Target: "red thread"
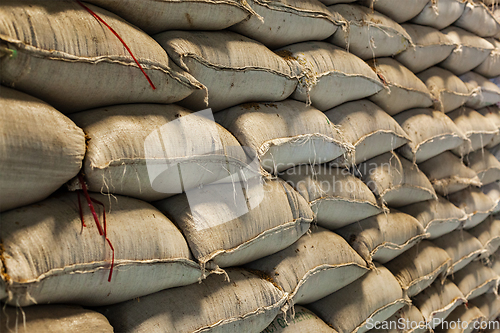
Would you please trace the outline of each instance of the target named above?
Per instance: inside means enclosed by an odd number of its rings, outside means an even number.
[[[115,256],[115,251],[113,246],[111,242],[107,236],[107,227],[106,220],[105,205],[101,202],[95,199],[91,198],[88,192],[82,175],[79,173],[78,178],[80,183],[86,199],[95,221],[100,235],[105,237],[105,239],[109,246],[112,252],[112,258],[109,276],[108,278],[108,282],[111,282],[112,275],[114,266]],[[98,219],[97,214],[93,206],[92,202],[102,206],[103,208],[103,226],[104,230],[102,229]],[[78,191],[77,193],[78,201],[80,212],[80,216],[82,223],[83,228],[86,226],[84,222],[82,209],[80,201],[80,196]]]
[[[77,197],[79,209],[80,218],[82,223],[82,228],[85,227],[86,227],[84,220],[83,211],[81,204],[80,196],[80,192],[78,191],[77,191]]]
[[[83,4],[80,0],[76,0],[76,2],[86,10],[95,18],[100,22],[102,23],[117,37],[126,49],[140,69],[144,75],[154,91],[156,88],[149,77],[146,73],[143,68],[132,53],[128,46],[127,45],[114,29],[110,26],[101,18],[94,12],[89,8]]]

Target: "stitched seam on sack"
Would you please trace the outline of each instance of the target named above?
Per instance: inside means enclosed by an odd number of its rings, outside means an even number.
[[[393,135],[399,138],[405,139],[409,142],[405,143],[406,144],[412,141],[411,140],[407,135],[406,133],[404,134],[399,134],[393,130],[390,130],[378,129],[374,131],[364,135],[356,141],[353,145],[355,147],[359,145],[363,141],[372,136],[381,133],[385,133]]]
[[[380,209],[378,210],[383,210],[380,206],[375,203],[371,202],[367,200],[360,200],[348,198],[340,196],[324,196],[326,197],[321,197],[313,200],[308,203],[311,205],[318,203],[316,202],[327,201],[340,201],[357,204],[367,204],[374,207]]]
[[[373,257],[380,248],[385,249],[397,250],[401,250],[405,248],[407,246],[414,242],[416,242],[422,239],[428,238],[428,234],[424,233],[420,234],[412,237],[402,244],[400,245],[395,243],[389,242],[384,242],[378,245],[370,252],[370,256]]]
[[[254,0],[254,2],[263,7],[265,7],[272,11],[276,11],[283,12],[290,14],[292,14],[303,17],[318,18],[326,19],[336,25],[340,25],[345,22],[342,20],[335,20],[334,16],[331,14],[323,12],[293,7],[277,1],[274,1],[272,4],[264,2],[258,0]]]
[[[134,61],[119,57],[115,59],[112,57],[107,56],[91,57],[85,57],[77,56],[58,51],[49,51],[40,49],[23,43],[19,41],[10,41],[10,38],[6,38],[0,34],[0,40],[4,40],[15,45],[19,48],[18,51],[24,51],[29,55],[46,60],[61,61],[80,63],[97,64],[101,62],[139,68]],[[171,68],[162,66],[158,64],[148,60],[141,59],[140,61],[143,68],[147,70],[157,70],[168,75],[179,83],[185,86],[194,86],[201,89],[203,85],[185,76],[181,73],[175,73]],[[62,55],[57,58],[56,54]]]
[[[439,274],[447,271],[447,269],[442,269],[447,266],[451,266],[451,258],[449,258],[445,260],[445,262],[440,265],[433,271],[410,282],[411,283],[406,286],[402,288],[404,289],[408,289],[414,286],[418,283],[425,280],[429,280],[433,278],[436,278]]]
[[[406,305],[412,304],[410,300],[404,298],[400,298],[375,310],[374,312],[370,314],[370,316],[357,326],[352,332],[352,333],[356,333],[362,327],[366,325],[369,319],[370,319],[379,313],[388,308],[399,303],[403,303]]]
[[[73,274],[91,274],[101,270],[109,270],[109,261],[97,261],[90,263],[86,263],[67,265],[63,267],[51,269],[35,278],[29,279],[24,279],[20,282],[14,281],[11,285],[22,286],[38,283],[48,278],[62,275]],[[157,264],[178,264],[198,269],[199,265],[192,260],[183,258],[172,258],[170,259],[157,259],[135,260],[116,260],[114,267],[116,269],[120,267]],[[92,266],[102,265],[99,267],[92,267]],[[85,269],[87,265],[90,269]],[[73,269],[68,272],[67,269]]]
[[[258,71],[271,73],[280,76],[290,79],[297,79],[301,77],[297,74],[289,73],[285,73],[271,68],[267,68],[254,66],[232,67],[227,66],[218,64],[213,64],[209,62],[205,59],[196,54],[190,53],[179,54],[179,57],[184,64],[183,58],[192,58],[200,64],[211,69],[233,71],[243,72],[246,71]],[[287,66],[289,68],[288,63]]]
[[[439,134],[434,136],[430,138],[428,138],[422,141],[415,146],[413,140],[408,143],[412,150],[415,154],[421,149],[421,146],[428,144],[437,139],[441,139],[441,140],[449,137],[450,138],[458,138],[464,140],[464,138],[454,133],[445,133],[443,134]],[[462,144],[458,144],[456,148]]]
[[[253,311],[244,314],[240,316],[224,319],[212,324],[196,329],[191,333],[200,333],[217,327],[246,319],[253,316],[257,316],[261,314],[264,314],[275,308],[281,308],[283,304],[285,304],[288,299],[288,293],[283,293],[283,297],[277,303],[267,306],[263,307],[259,307]]]
[[[281,233],[285,230],[297,227],[298,226],[303,223],[312,223],[313,219],[304,218],[303,216],[298,218],[293,220],[294,221],[284,223],[272,228],[265,230],[257,235],[232,248],[228,249],[223,249],[212,252],[198,259],[202,264],[208,262],[218,256],[224,254],[231,254],[243,250],[248,247],[254,245],[254,243],[258,241],[277,234]]]

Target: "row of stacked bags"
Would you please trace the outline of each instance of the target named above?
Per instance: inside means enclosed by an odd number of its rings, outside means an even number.
[[[3,0],[0,4],[0,268],[0,332],[151,332],[422,333],[426,332],[469,333],[482,324],[493,323],[500,314],[498,287],[500,279],[500,140],[500,12],[498,0],[210,0]],[[416,325],[374,327],[373,322],[399,323],[401,319]],[[443,321],[468,323],[453,329]]]

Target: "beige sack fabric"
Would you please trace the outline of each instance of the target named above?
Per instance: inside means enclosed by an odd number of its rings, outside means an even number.
[[[491,122],[485,117],[478,112],[468,107],[460,107],[447,115],[454,121],[457,126],[466,136],[471,141],[465,142],[460,146],[451,151],[458,156],[463,156],[480,149],[486,146],[497,135],[499,130],[496,125]]]
[[[47,303],[73,303],[93,306],[117,303],[165,289],[195,283],[201,278],[201,272],[198,264],[194,262],[185,239],[172,222],[152,206],[139,200],[120,196],[108,197],[94,193],[90,196],[104,205],[107,229],[103,227],[102,208],[94,202],[100,221],[101,229],[107,230],[108,242],[101,236],[83,195],[80,210],[77,193],[64,193],[33,205],[0,214],[0,236],[2,240],[2,254],[0,288],[0,299],[8,304],[22,306]],[[81,212],[86,226],[82,227]],[[110,242],[115,251],[110,250]],[[114,266],[111,271],[114,256]]]
[[[412,162],[421,163],[444,152],[444,151],[456,148],[464,142],[465,136],[450,118],[442,112],[430,109],[421,108],[406,111],[398,114],[394,118],[401,126],[411,140],[405,145],[398,152]]]
[[[0,44],[16,53],[2,52],[0,59],[0,69],[1,83],[26,92],[47,102],[62,112],[67,113],[109,105],[132,103],[173,103],[181,100],[202,87],[192,76],[184,72],[169,59],[166,53],[151,37],[117,16],[91,4],[87,6],[109,25],[125,42],[155,88],[151,86],[144,74],[118,38],[108,29],[75,1],[65,0],[61,1],[25,0],[22,7],[17,0],[4,0],[0,12]]]
[[[500,30],[500,24],[494,16],[490,9],[482,3],[469,1],[466,5],[464,11],[459,19],[454,22],[453,25],[464,29],[471,32],[480,37],[492,37],[498,34]]]
[[[336,333],[336,331],[328,325],[315,314],[311,311],[301,306],[294,306],[293,311],[288,311],[286,317],[283,314],[279,314],[268,327],[260,333],[306,333],[304,332],[313,333]]]
[[[406,0],[395,2],[392,0],[363,0],[359,1],[364,5],[377,11],[383,14],[388,16],[396,22],[401,23],[407,21],[411,19],[420,13],[425,6],[429,0]]]
[[[433,240],[433,243],[446,251],[452,260],[452,265],[446,274],[450,275],[458,271],[477,258],[484,252],[483,246],[479,240],[464,230],[455,230],[445,235]]]
[[[334,125],[338,126],[345,139],[354,146],[354,153],[341,156],[332,162],[337,166],[350,166],[354,164],[358,164],[374,157],[393,150],[409,142],[408,136],[393,118],[387,114],[384,110],[372,102],[365,100],[361,100],[346,103],[333,109],[326,111],[325,114]]]
[[[500,246],[500,224],[499,215],[495,216],[490,216],[484,221],[473,228],[468,230],[468,232],[479,240],[483,245],[485,251],[483,252],[482,257],[486,258],[492,255],[497,251]]]
[[[215,114],[215,120],[232,133],[246,149],[250,149],[258,158],[263,168],[269,172],[276,174],[300,164],[321,164],[332,160],[354,149],[345,139],[341,129],[336,128],[322,112],[302,102],[291,100],[274,103],[254,103],[240,105]]]
[[[374,261],[381,263],[386,263],[414,246],[427,236],[418,220],[409,215],[395,211],[390,213],[383,213],[336,230],[337,233],[346,239],[349,243],[361,256],[371,267]]]
[[[413,297],[432,284],[434,280],[438,279],[440,275],[444,277],[448,269],[451,265],[451,260],[446,251],[438,247],[429,241],[423,240],[423,241],[389,262],[385,265],[395,277],[408,297]]]
[[[80,171],[85,151],[85,139],[83,131],[64,115],[43,101],[18,91],[5,87],[0,87],[0,93],[0,145],[0,212],[30,204],[44,199],[73,177]]]
[[[495,214],[500,212],[500,184],[499,182],[495,182],[485,186],[481,187],[481,191],[489,197],[496,205],[496,207],[492,210],[492,214]]]
[[[481,182],[475,171],[467,167],[462,160],[451,152],[447,151],[420,164],[419,167],[432,183],[433,187],[437,193],[443,196],[460,191],[470,186],[481,186]]]
[[[471,94],[469,99],[465,105],[472,108],[476,109],[476,110],[487,106],[495,104],[500,102],[500,87],[483,76],[477,73],[473,72],[468,72],[460,76],[460,78],[467,86]]]
[[[497,160],[495,156],[486,150],[479,150],[467,155],[465,159],[469,167],[477,173],[478,177],[483,185],[487,185],[494,182],[500,180],[500,161]]]
[[[410,21],[416,24],[430,26],[440,30],[450,25],[460,17],[464,11],[467,0],[440,0],[436,1],[429,1],[421,12]]]
[[[493,105],[477,110],[479,113],[485,117],[492,123],[500,130],[500,107],[496,105]],[[492,148],[500,144],[500,131],[498,134],[493,137],[489,144],[486,145],[486,148]]]
[[[334,13],[339,13],[345,20],[347,25],[337,30],[327,41],[348,50],[348,51],[365,60],[375,58],[392,56],[401,52],[407,48],[410,44],[411,38],[401,26],[386,16],[363,6],[352,4],[339,4],[327,7]]]
[[[368,63],[374,70],[384,83],[387,88],[370,97],[369,99],[384,109],[388,114],[393,115],[408,109],[424,107],[429,107],[433,105],[433,101],[430,93],[425,84],[414,74],[408,69],[392,58],[380,58],[368,61]]]
[[[118,15],[151,35],[157,33],[169,30],[222,30],[242,21],[255,13],[248,4],[237,0],[168,0],[164,1],[148,0],[144,1],[140,0],[86,0],[84,1],[106,9]]]
[[[462,292],[465,298],[469,300],[488,292],[492,292],[497,285],[498,275],[491,268],[486,266],[479,261],[473,261],[458,272],[454,273],[451,278],[452,280]]]
[[[485,39],[492,44],[495,48],[491,52],[487,58],[477,67],[472,70],[486,77],[491,78],[496,77],[500,75],[500,41],[496,39],[492,38]]]
[[[395,59],[413,72],[418,73],[435,65],[447,58],[451,53],[455,47],[452,41],[444,34],[438,30],[431,27],[413,24],[402,24],[402,26],[410,36],[413,43],[404,51],[395,56]],[[397,4],[394,8],[401,8]]]
[[[91,191],[126,195],[150,201],[162,199],[204,185],[217,181],[231,182],[242,171],[248,178],[259,176],[259,167],[257,162],[253,163],[249,161],[243,149],[235,138],[229,132],[209,118],[212,114],[208,112],[194,114],[188,110],[176,105],[132,104],[104,108],[82,112],[72,115],[72,119],[84,130],[89,140],[84,165],[85,178]]]
[[[17,308],[8,306],[2,309],[2,316],[0,316],[0,331],[5,332],[16,332],[58,333],[74,332],[89,333],[110,333],[114,332],[113,328],[105,317],[100,313],[77,306],[63,305],[38,305],[36,306]]]
[[[461,75],[471,70],[481,64],[488,56],[494,48],[494,46],[483,38],[479,37],[472,33],[457,27],[451,26],[442,30],[442,31],[456,46],[455,48],[448,58],[439,64],[442,67],[452,72],[456,75]]]
[[[389,270],[381,265],[377,265],[375,269],[364,275],[364,276],[338,291],[312,304],[307,307],[319,315],[323,320],[334,328],[338,333],[363,333],[369,330],[367,326],[369,322],[383,321],[391,316],[402,307],[409,303],[409,300],[404,297],[401,287]]]
[[[330,12],[326,6],[317,0],[247,0],[248,4],[262,17],[252,16],[245,20],[229,28],[234,31],[263,43],[271,49],[275,49],[287,45],[310,40],[323,40],[333,34],[341,25],[345,24],[343,19],[339,14]]]
[[[201,283],[179,288],[167,289],[151,295],[105,308],[101,310],[117,332],[130,333],[134,332],[169,333],[185,333],[209,331],[225,333],[242,332],[259,332],[265,329],[281,311],[288,296],[271,283],[253,274],[243,270],[234,268],[227,271],[227,278],[223,275],[212,275]]]
[[[283,181],[278,179],[261,182],[257,178],[253,182],[209,185],[154,203],[158,208],[170,217],[183,232],[194,255],[202,265],[210,261],[221,267],[227,267],[241,265],[277,252],[291,245],[307,232],[313,219],[313,213],[304,198]]]
[[[427,323],[430,328],[436,328],[440,321],[448,317],[449,315],[454,309],[467,301],[457,286],[447,279],[444,282],[437,280],[429,287],[412,299],[412,302],[421,312]]]
[[[486,293],[475,298],[470,301],[471,304],[476,307],[486,316],[486,320],[491,321],[495,320],[500,314],[500,296],[496,295],[493,293]]]
[[[458,207],[464,210],[468,216],[463,225],[463,229],[469,229],[477,225],[486,219],[486,218],[497,205],[493,201],[479,189],[471,187],[449,195],[449,200]]]
[[[383,212],[383,208],[378,204],[374,195],[371,191],[361,180],[350,173],[348,169],[344,168],[329,167],[324,165],[318,166],[300,165],[283,173],[279,176],[293,187],[306,199],[315,215],[315,222],[319,225],[330,230],[334,230],[357,221],[376,215]]]
[[[434,100],[434,108],[446,113],[452,111],[466,103],[470,96],[469,90],[465,84],[460,78],[449,71],[438,67],[432,67],[418,74],[418,76],[426,85]]]
[[[264,273],[275,285],[288,294],[293,304],[307,304],[318,300],[348,285],[368,272],[365,261],[357,254],[341,236],[320,227],[313,227],[312,233],[303,235],[298,241],[281,251],[248,264],[244,267]]]
[[[303,75],[299,81],[299,85],[290,97],[305,102],[310,102],[315,107],[324,111],[349,101],[362,99],[378,92],[383,89],[383,85],[378,78],[376,74],[363,60],[341,48],[328,43],[308,41],[284,47],[276,52],[289,62],[297,71]]]
[[[297,85],[297,75],[293,73],[287,62],[263,45],[251,39],[230,31],[168,31],[153,36],[156,40],[166,51],[176,64],[191,74],[204,85],[207,89],[195,92],[181,102],[181,105],[195,111],[202,110],[208,106],[215,111],[221,110],[241,103],[267,101],[282,101],[292,94]],[[248,89],[249,85],[253,89]]]
[[[358,168],[363,180],[374,193],[386,204],[391,207],[401,207],[412,203],[429,200],[437,198],[435,191],[430,181],[416,165],[392,152],[389,152],[378,156],[360,164]]]
[[[399,310],[392,316],[386,320],[378,323],[371,323],[370,327],[373,326],[375,327],[370,330],[371,333],[402,333],[400,332],[409,333],[424,333],[428,331],[425,327],[425,320],[422,314],[418,308],[413,305],[406,305]],[[376,328],[376,325],[379,325],[379,329]]]
[[[416,218],[421,223],[424,228],[425,233],[429,234],[429,239],[434,239],[446,234],[458,228],[466,217],[466,213],[439,195],[437,200],[430,200],[413,204],[398,208],[402,212],[410,215]]]
[[[480,328],[487,323],[485,322],[486,318],[484,314],[475,306],[471,305],[462,304],[455,309],[449,316],[447,319],[448,325],[443,323],[441,326],[436,328],[434,332],[441,333],[470,333],[475,331],[475,326]],[[457,325],[450,324],[450,322],[455,323],[460,323],[460,325],[456,324]]]

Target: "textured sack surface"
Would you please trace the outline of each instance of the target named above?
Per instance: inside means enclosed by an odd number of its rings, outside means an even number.
[[[324,227],[333,230],[380,213],[383,211],[372,192],[360,179],[349,173],[349,169],[323,166],[300,165],[283,173],[280,177],[297,190],[309,203],[315,215],[315,222]]]
[[[462,14],[465,8],[467,1],[465,0],[440,0],[435,2],[429,1],[419,14],[410,21],[414,23],[433,27],[440,30],[448,26],[458,19]]]
[[[449,325],[447,326],[443,324],[435,329],[435,332],[442,333],[470,333],[474,331],[474,324],[479,326],[488,324],[485,322],[486,318],[485,315],[475,306],[466,304],[462,304],[455,309],[448,317],[446,320],[450,322],[460,323],[460,325],[454,325],[456,326]],[[465,328],[461,328],[462,324]]]
[[[401,24],[411,38],[412,43],[407,49],[395,56],[395,59],[413,72],[416,73],[420,72],[437,64],[447,58],[455,47],[451,40],[445,35],[438,30],[431,27],[413,24]],[[397,6],[394,8],[402,8]],[[394,3],[394,1],[389,1]]]
[[[401,320],[405,320],[403,324],[409,323],[408,327],[404,329],[404,333],[423,333],[428,331],[425,327],[421,327],[415,326],[421,323],[425,323],[425,319],[423,318],[422,314],[418,308],[412,305],[406,305],[399,310],[392,316],[385,321],[381,323],[381,329],[374,328],[369,332],[374,333],[401,333],[401,328],[402,324]],[[388,328],[384,328],[384,324],[388,326]]]
[[[115,13],[129,22],[140,28],[149,34],[153,34],[169,30],[222,30],[242,21],[254,13],[248,4],[237,0],[171,0],[161,1],[149,0],[143,1],[139,0],[85,0],[85,2],[91,3]]]
[[[324,111],[349,101],[361,99],[379,92],[383,86],[376,74],[363,60],[341,48],[325,42],[305,42],[284,47],[276,52],[286,59],[299,72],[304,74],[292,96],[295,99],[305,102],[309,101],[320,110]]]
[[[400,53],[409,46],[411,39],[404,29],[398,24],[386,16],[363,6],[347,4],[339,4],[328,7],[331,12],[338,13],[345,19],[347,25],[337,30],[327,41],[346,49],[364,60],[374,58],[391,56]]]
[[[437,200],[429,200],[398,208],[402,212],[410,215],[416,218],[421,223],[424,228],[425,233],[429,234],[429,239],[434,239],[450,232],[458,228],[466,216],[465,212],[454,205],[439,195]]]
[[[452,111],[466,103],[470,96],[469,90],[462,80],[449,71],[438,67],[432,67],[418,74],[418,76],[426,85],[434,100],[434,108],[446,113]]]
[[[399,150],[399,153],[408,159],[416,163],[420,163],[438,155],[447,150],[454,149],[464,142],[465,136],[450,118],[442,112],[430,109],[421,108],[406,111],[398,114],[394,118],[401,126],[411,140]]]
[[[311,234],[306,234],[292,245],[281,251],[246,265],[247,268],[263,272],[282,290],[288,294],[294,304],[307,304],[318,300],[346,286],[362,276],[368,271],[365,261],[357,254],[341,236],[320,227],[314,227]]]
[[[360,100],[346,103],[324,113],[334,124],[339,126],[345,139],[355,147],[354,156],[350,155],[340,157],[333,163],[342,166],[349,166],[363,162],[371,158],[396,149],[409,141],[409,138],[396,121],[377,105],[367,100]]]
[[[492,211],[496,207],[496,203],[491,200],[488,196],[483,193],[480,189],[470,187],[455,193],[449,195],[449,200],[458,207],[464,210],[468,217],[463,224],[463,228],[466,229],[472,228],[482,222]]]
[[[500,221],[497,216],[489,216],[487,219],[473,228],[468,230],[468,232],[479,240],[483,245],[485,251],[482,255],[482,257],[486,258],[492,255],[496,252],[500,245]]]
[[[457,27],[450,26],[450,27],[443,29],[442,31],[456,46],[452,53],[444,61],[440,63],[440,66],[452,72],[457,75],[460,75],[471,70],[481,64],[488,56],[494,48],[494,46],[486,40],[472,33]]]
[[[377,156],[361,164],[358,168],[363,180],[374,193],[379,198],[390,207],[399,207],[426,200],[436,199],[436,194],[431,183],[422,171],[416,165],[392,152]]]
[[[256,153],[264,169],[275,174],[300,164],[321,164],[332,160],[352,149],[341,131],[331,124],[327,117],[320,111],[304,103],[292,100],[287,100],[282,102],[272,103],[254,103],[240,105],[215,114],[215,120],[234,134],[239,141],[244,147],[248,147]]]
[[[481,182],[475,171],[467,167],[462,160],[451,152],[447,151],[424,162],[419,164],[419,168],[428,178],[437,193],[443,196],[460,191],[470,186],[481,186]]]
[[[112,198],[96,194],[90,196],[103,203],[106,211],[107,236],[115,249],[114,267],[111,282],[107,281],[110,271],[112,254],[104,238],[100,236],[89,209],[85,204],[85,198],[81,204],[86,227],[82,228],[77,193],[65,193],[33,205],[2,213],[0,217],[0,234],[2,241],[2,253],[0,289],[0,299],[8,304],[24,306],[35,303],[75,303],[85,305],[102,305],[120,302],[168,288],[195,283],[201,276],[199,265],[194,262],[185,239],[175,225],[151,205],[135,199],[117,196]]]
[[[241,103],[257,101],[277,101],[284,100],[293,93],[297,84],[297,78],[287,63],[280,57],[258,42],[233,32],[227,31],[168,31],[153,36],[156,40],[166,51],[176,64],[190,73],[206,87],[205,91],[197,91],[184,100],[179,104],[193,110],[201,110],[207,108],[206,99],[208,90],[208,107],[218,111]]]
[[[500,107],[496,105],[493,105],[477,110],[479,113],[485,117],[499,129],[500,129]],[[486,148],[492,148],[500,144],[500,131],[498,134],[493,137],[489,144],[486,145]]]
[[[445,235],[433,240],[433,243],[446,251],[452,260],[453,266],[449,269],[448,274],[449,275],[458,271],[464,267],[473,260],[480,256],[484,251],[483,246],[479,240],[464,230],[455,230]]]
[[[485,39],[492,44],[495,48],[489,55],[478,67],[474,68],[474,71],[480,74],[489,78],[496,77],[500,75],[500,41],[496,39],[492,38]]]
[[[471,300],[470,299],[470,304],[476,307],[486,316],[486,320],[492,321],[496,319],[500,313],[500,297],[492,293],[486,293],[479,296]]]
[[[247,156],[237,140],[226,129],[200,114],[193,114],[188,110],[176,105],[133,104],[116,106],[83,112],[72,115],[72,119],[84,130],[89,140],[84,165],[85,178],[91,191],[122,194],[150,201],[157,200],[226,178],[230,183],[232,175],[241,171],[251,178],[259,174],[258,165],[247,165]]]
[[[431,328],[435,328],[437,319],[443,320],[458,306],[466,302],[466,300],[458,287],[452,282],[447,279],[444,282],[437,280],[429,287],[424,290],[412,299],[413,304],[420,310],[427,323]]]
[[[263,19],[253,16],[244,21],[233,26],[231,30],[242,34],[258,41],[273,49],[287,45],[310,40],[322,40],[330,36],[337,30],[339,25],[344,24],[344,20],[339,14],[330,12],[326,6],[319,1],[315,0],[249,0],[248,3]]]
[[[46,103],[21,92],[5,87],[1,87],[0,102],[0,155],[0,211],[6,210],[30,204],[44,199],[79,172],[85,152],[85,140],[83,131],[79,128],[68,118]]]
[[[468,72],[460,76],[460,78],[466,85],[471,93],[470,99],[466,102],[466,106],[476,109],[482,108],[490,105],[495,104],[500,102],[500,87],[486,78],[474,72]]]
[[[492,12],[484,4],[477,2],[468,2],[465,7],[464,11],[459,19],[454,22],[453,25],[462,28],[471,32],[478,36],[483,37],[490,37],[494,36],[499,33],[500,27],[500,23],[495,18]]]
[[[466,159],[465,159],[469,167],[477,173],[478,177],[483,185],[486,185],[494,182],[500,180],[500,161],[497,160],[495,156],[486,150],[479,150],[467,155]]]
[[[408,297],[412,297],[416,295],[433,283],[439,276],[446,273],[451,264],[451,260],[446,251],[438,247],[429,241],[423,240],[423,241],[389,262],[385,265],[395,277],[398,281]]]
[[[451,151],[458,156],[463,156],[473,151],[475,151],[484,147],[497,135],[499,130],[496,125],[491,122],[485,117],[473,109],[466,107],[460,107],[447,115],[454,121],[457,126],[466,136],[471,141],[465,143]]]
[[[271,283],[241,269],[229,269],[227,273],[229,281],[222,275],[211,275],[201,283],[183,287],[164,290],[157,293],[102,309],[102,313],[106,316],[117,332],[185,333],[210,331],[223,333],[244,332],[259,332],[265,329],[279,313],[286,300],[286,295]]]
[[[308,230],[313,218],[313,213],[304,198],[283,181],[278,179],[261,183],[257,179],[255,182],[211,185],[189,191],[171,198],[156,202],[157,207],[171,217],[183,232],[195,257],[203,264],[211,260],[221,267],[226,267],[244,264],[277,252],[289,246],[299,239]]]
[[[496,204],[496,207],[492,210],[492,214],[495,214],[500,212],[500,183],[496,182],[495,182],[482,187],[481,188],[482,192],[488,196],[489,196],[492,201]]]
[[[407,214],[395,211],[390,213],[383,213],[336,230],[336,232],[349,242],[349,243],[361,256],[371,266],[373,260],[381,263],[385,263],[393,259],[416,244],[421,240],[427,236],[418,220]]]
[[[308,308],[318,314],[323,320],[334,328],[338,333],[362,333],[368,331],[367,325],[369,321],[382,321],[388,318],[409,302],[403,295],[401,287],[390,271],[378,264],[377,267],[349,285],[334,293],[314,303],[308,305]]]
[[[498,276],[496,272],[479,261],[473,261],[461,270],[453,274],[452,280],[457,286],[468,300],[472,299],[489,291],[492,291],[496,287]]]
[[[264,330],[260,333],[336,333],[336,331],[328,325],[315,314],[311,311],[301,306],[294,306],[293,310],[294,316],[292,317],[288,311],[286,318],[281,314],[277,316],[271,324]]]
[[[414,74],[408,69],[392,58],[381,58],[368,61],[368,63],[382,80],[387,88],[370,97],[370,100],[374,102],[385,110],[388,114],[393,115],[408,109],[422,107],[429,107],[433,105],[431,94],[424,83]]]
[[[39,305],[37,306],[25,307],[21,309],[8,306],[2,309],[2,316],[0,316],[0,330],[3,332],[17,332],[60,333],[72,332],[91,333],[113,333],[113,328],[105,317],[100,313],[77,306],[59,305]]]
[[[65,114],[106,105],[133,103],[172,103],[181,100],[202,87],[192,76],[180,70],[168,57],[165,51],[151,38],[143,32],[115,15],[92,5],[88,6],[120,35],[157,89],[152,89],[147,79],[120,41],[115,35],[75,1],[60,1],[26,0],[21,7],[16,0],[5,0],[0,11],[0,43],[17,52],[16,57],[4,56],[0,58],[0,74],[2,84],[15,87],[49,103]],[[57,72],[57,78],[52,77]]]
[[[400,23],[407,21],[411,19],[420,13],[425,6],[428,0],[406,0],[402,1],[386,0],[364,0],[359,1],[364,5],[377,11],[389,17],[396,22]]]

